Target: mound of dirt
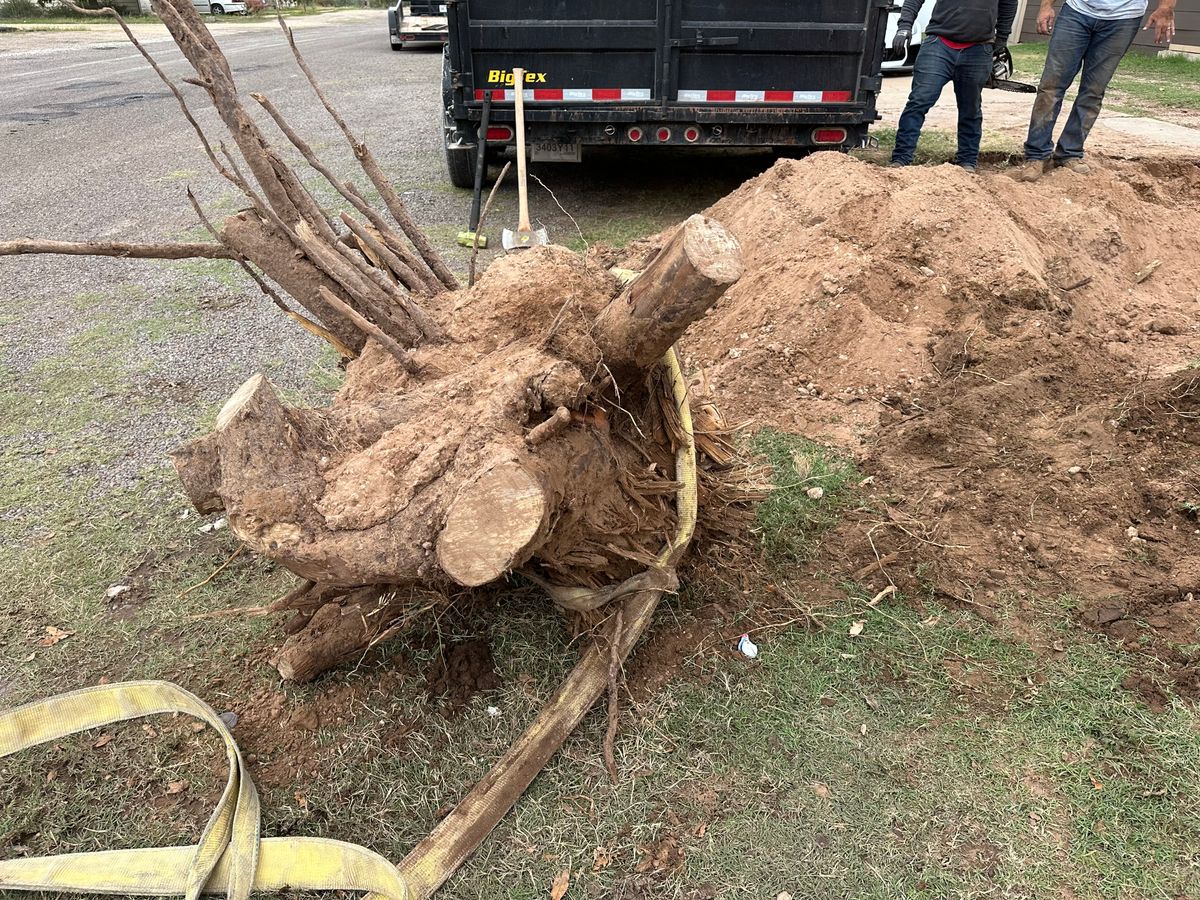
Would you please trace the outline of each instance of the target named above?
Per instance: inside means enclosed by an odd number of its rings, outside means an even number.
[[[1036,617],[1035,597],[1062,594],[1075,596],[1081,621],[1171,662],[1180,691],[1200,695],[1194,645],[1200,644],[1200,532],[1196,518],[1200,495],[1200,332],[1196,317],[1200,294],[1200,167],[1107,161],[1086,178],[1061,170],[1030,186],[998,173],[973,177],[952,166],[885,170],[838,154],[818,154],[802,161],[782,161],[709,210],[739,238],[746,255],[746,275],[689,335],[688,364],[702,371],[730,419],[804,434],[851,452],[873,478],[865,489],[871,510],[848,521],[827,545],[833,574],[878,589],[889,582],[997,617],[1014,608]]]

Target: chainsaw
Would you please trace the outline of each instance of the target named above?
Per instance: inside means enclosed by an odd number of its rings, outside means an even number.
[[[1038,87],[1034,85],[1012,80],[1014,72],[1014,67],[1012,55],[1006,46],[994,54],[993,58],[992,73],[984,87],[1020,93],[1037,93]]]

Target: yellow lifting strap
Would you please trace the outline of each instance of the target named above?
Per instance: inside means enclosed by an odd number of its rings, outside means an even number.
[[[186,714],[198,718],[219,734],[225,745],[229,766],[229,780],[197,845],[190,846],[92,852],[0,861],[0,889],[183,897],[195,900],[202,894],[224,894],[231,900],[246,900],[251,893],[284,890],[364,890],[380,900],[424,900],[443,883],[486,836],[508,806],[469,803],[479,787],[409,856],[403,872],[383,857],[363,847],[335,840],[296,837],[260,839],[260,809],[257,793],[232,734],[214,710],[190,692],[165,681],[140,681],[86,688],[0,712],[0,758],[92,728],[158,714]],[[664,358],[685,439],[676,452],[678,522],[675,535],[657,559],[662,568],[673,569],[691,539],[697,516],[697,468],[686,382],[673,349]],[[570,711],[571,692],[561,690],[481,785],[502,786],[518,767],[514,754],[526,754],[538,741],[553,739],[548,722],[580,720],[587,708]],[[624,639],[630,648],[645,627],[662,591],[648,590],[633,596]],[[589,668],[586,657],[568,679],[600,678],[608,663]]]

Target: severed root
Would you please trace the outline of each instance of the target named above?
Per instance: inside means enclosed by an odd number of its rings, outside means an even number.
[[[437,557],[439,565],[456,583],[469,587],[481,586],[499,578],[514,567],[522,564],[533,553],[535,539],[542,533],[548,517],[549,505],[539,478],[518,463],[507,460],[492,467],[462,491],[450,507],[444,528],[437,541]]]

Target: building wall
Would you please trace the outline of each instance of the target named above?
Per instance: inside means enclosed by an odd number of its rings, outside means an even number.
[[[1171,45],[1172,49],[1184,49],[1200,47],[1200,0],[1178,0],[1176,11],[1176,35]],[[1040,0],[1026,0],[1020,35],[1021,41],[1045,41],[1047,37],[1037,34],[1036,21],[1040,6]],[[1154,43],[1153,32],[1140,31],[1134,43],[1134,49],[1144,52],[1157,52],[1165,48]],[[1150,0],[1150,11],[1155,8],[1157,0]],[[1061,6],[1056,1],[1056,7]]]

